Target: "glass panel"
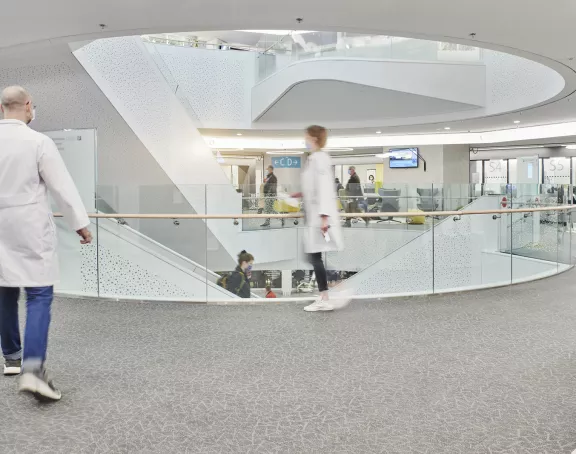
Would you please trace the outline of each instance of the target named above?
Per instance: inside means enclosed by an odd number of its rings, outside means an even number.
[[[100,295],[108,297],[145,299],[206,301],[206,281],[215,282],[218,276],[206,270],[206,251],[210,246],[210,236],[206,240],[206,225],[203,219],[126,219],[118,218],[101,219],[98,226],[99,282]],[[204,214],[205,194],[204,185],[185,186],[157,185],[153,186],[103,186],[98,188],[100,211],[112,214],[120,212],[139,214]]]
[[[501,285],[510,283],[510,255],[499,251],[499,244],[502,227],[502,219],[497,215],[475,215],[436,217],[434,225],[434,292],[452,291],[490,285]],[[475,197],[472,193],[475,187],[468,185],[453,185],[433,185],[442,199],[444,211],[457,211],[496,210],[500,209],[500,196]]]
[[[98,264],[96,248],[97,236],[96,220],[90,227],[94,238],[94,243],[90,245],[81,245],[79,237],[62,217],[55,219],[58,241],[58,254],[60,273],[60,281],[55,287],[56,293],[91,296],[98,296]],[[68,129],[66,130],[50,131],[45,133],[54,141],[77,188],[88,213],[94,213],[96,209],[95,193],[96,189],[96,129]],[[51,204],[53,212],[59,212],[58,208],[51,198]]]
[[[511,251],[513,255],[512,269],[513,273],[513,282],[520,282],[546,276],[557,271],[559,245],[558,240],[558,224],[560,219],[557,211],[543,211],[539,212],[513,213],[512,217],[511,236]],[[515,186],[517,193],[512,208],[556,207],[561,199],[563,190],[561,186],[551,185],[521,184]]]
[[[279,210],[259,214],[253,203],[256,188],[244,187],[240,192],[231,185],[139,186],[98,186],[97,210],[115,215],[112,219],[101,219],[92,226],[96,244],[81,247],[76,234],[68,231],[61,219],[57,219],[63,280],[59,290],[68,293],[119,298],[224,302],[236,301],[239,297],[217,285],[218,277],[234,271],[238,254],[244,249],[255,256],[248,296],[256,298],[266,296],[265,286],[270,285],[278,298],[295,297],[313,298],[317,293],[317,283],[303,249],[307,229],[297,211],[290,212],[296,217],[286,219],[284,227],[273,217]],[[377,194],[350,195],[342,193],[335,202],[340,211],[354,214],[348,226],[345,219],[340,220],[345,246],[344,251],[324,253],[330,289],[352,291],[360,296],[430,293],[520,282],[550,275],[563,270],[572,263],[571,213],[550,211],[459,216],[423,216],[420,212],[547,207],[556,207],[572,199],[570,185],[504,185],[504,193],[479,196],[473,185],[394,185],[380,187]],[[246,220],[222,219],[120,219],[119,212],[141,214],[196,214],[222,215],[250,213],[260,217],[249,221],[259,223],[257,227],[246,229]],[[281,189],[284,193],[299,192],[298,187],[285,185]],[[367,223],[367,212],[381,213]],[[272,218],[270,227],[261,227],[268,217]],[[409,217],[397,215],[400,211],[411,213]]]
[[[371,294],[388,295],[411,293],[429,293],[433,291],[432,260],[432,234],[430,230],[432,219],[419,214],[418,211],[431,211],[438,203],[432,198],[432,185],[420,185],[416,187],[396,184],[386,185],[379,189],[379,197],[376,201],[374,211],[388,214],[373,219],[367,224],[361,213],[351,219],[349,223],[343,221],[345,250],[327,253],[328,268],[333,276],[348,280],[337,286],[337,289],[351,291],[358,295],[367,295]],[[353,196],[339,197],[345,212],[365,211],[367,197],[360,198],[361,205],[358,205]],[[394,217],[395,212],[414,212],[412,217]]]
[[[423,40],[398,37],[392,37],[392,46],[391,59],[422,61],[436,61],[438,57],[438,42]]]
[[[518,160],[516,159],[509,159],[507,160],[508,164],[508,179],[509,183],[514,184],[519,182],[518,177]]]
[[[494,160],[485,161],[484,168],[485,194],[505,194],[505,187],[508,181],[508,170],[507,166],[508,164],[507,160],[498,159]]]
[[[260,55],[258,69],[259,81],[291,63],[304,60],[323,58],[345,57],[352,58],[418,61],[482,62],[482,56],[481,49],[471,46],[408,38],[377,35],[335,32],[310,32],[308,33],[292,33],[272,44]]]
[[[473,189],[473,194],[477,197],[482,196],[482,185],[484,177],[483,172],[483,161],[470,161],[470,181],[472,185]]]
[[[300,212],[301,200],[291,197],[291,194],[301,191],[299,185],[295,184],[284,184],[279,180],[276,194],[264,193],[264,185],[248,185],[243,187],[242,192],[242,213],[245,214],[297,214]],[[294,228],[297,224],[297,217],[288,219],[259,217],[255,218],[246,218],[241,220],[240,224],[243,231],[279,229],[284,228]]]
[[[558,242],[558,258],[557,256],[558,267],[557,271],[560,272],[567,270],[572,261],[571,252],[571,216],[569,211],[561,211],[557,213],[558,219],[557,244]]]
[[[557,158],[551,158],[543,159],[544,184],[570,184],[570,158],[555,157]]]
[[[55,219],[58,242],[58,256],[60,272],[60,280],[55,287],[55,291],[60,294],[88,296],[98,297],[98,284],[99,266],[97,254],[98,232],[97,221],[93,219],[89,228],[93,236],[93,243],[89,245],[81,245],[79,236],[73,231],[65,220],[61,217]]]
[[[266,295],[265,286],[270,285],[278,297],[292,295],[292,272],[307,267],[302,262],[299,227],[301,221],[297,218],[287,219],[283,229],[280,220],[274,218],[276,210],[266,213],[267,208],[263,206],[260,213],[253,196],[255,188],[250,188],[248,196],[232,192],[228,185],[208,185],[206,191],[208,214],[230,214],[230,210],[236,208],[237,213],[249,213],[259,217],[244,220],[222,219],[208,219],[208,229],[216,235],[217,242],[207,252],[207,260],[208,268],[222,276],[242,278],[237,274],[231,275],[238,264],[238,256],[243,250],[255,257],[253,267],[248,280],[240,279],[241,287],[222,289],[214,289],[208,293],[208,301],[228,301],[240,298],[261,298]],[[266,214],[271,215],[270,226],[263,227],[267,219]],[[280,195],[294,188],[283,186]],[[225,206],[220,202],[227,199]],[[278,204],[271,206],[278,209]],[[275,197],[277,202],[280,197]],[[236,204],[233,198],[237,198]]]

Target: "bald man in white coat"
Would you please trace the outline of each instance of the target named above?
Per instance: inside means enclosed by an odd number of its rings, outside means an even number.
[[[48,197],[48,190],[72,229],[80,235],[82,244],[90,243],[92,238],[88,228],[89,218],[76,188],[53,141],[46,136],[34,131],[27,126],[34,119],[34,108],[31,97],[22,87],[7,87],[2,93],[0,106],[5,119],[0,122],[0,341],[5,360],[4,375],[21,375],[19,382],[19,391],[30,393],[40,400],[56,401],[62,397],[46,373],[45,364],[53,291],[53,285],[58,281],[57,237]],[[27,315],[23,351],[21,344],[18,317],[18,300],[21,286],[25,288],[27,296]]]

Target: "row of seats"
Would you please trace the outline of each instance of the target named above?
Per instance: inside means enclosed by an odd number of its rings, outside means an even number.
[[[417,208],[422,211],[437,211],[441,205],[442,199],[441,189],[437,188],[432,189],[428,188],[417,188],[417,193],[419,197]],[[381,200],[380,205],[377,211],[382,212],[400,212],[400,207],[401,189],[392,189],[378,188],[378,195]],[[363,190],[363,196],[369,199],[372,193]],[[381,221],[394,221],[393,216],[391,216]],[[345,197],[345,190],[342,190],[338,193],[341,197]]]

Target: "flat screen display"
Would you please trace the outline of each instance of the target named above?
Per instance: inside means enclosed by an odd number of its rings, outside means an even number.
[[[389,159],[389,168],[418,168],[418,148],[396,148],[388,150],[390,154]]]

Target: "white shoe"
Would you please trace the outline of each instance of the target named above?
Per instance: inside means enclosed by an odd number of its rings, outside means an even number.
[[[24,373],[20,378],[18,392],[26,392],[32,394],[37,400],[46,402],[53,401],[57,401],[61,399],[61,393],[54,385],[52,381],[44,370],[32,373]]]
[[[331,311],[334,309],[332,305],[327,301],[323,300],[319,299],[321,300],[316,300],[315,302],[308,306],[304,307],[304,311],[312,312],[319,311]]]

